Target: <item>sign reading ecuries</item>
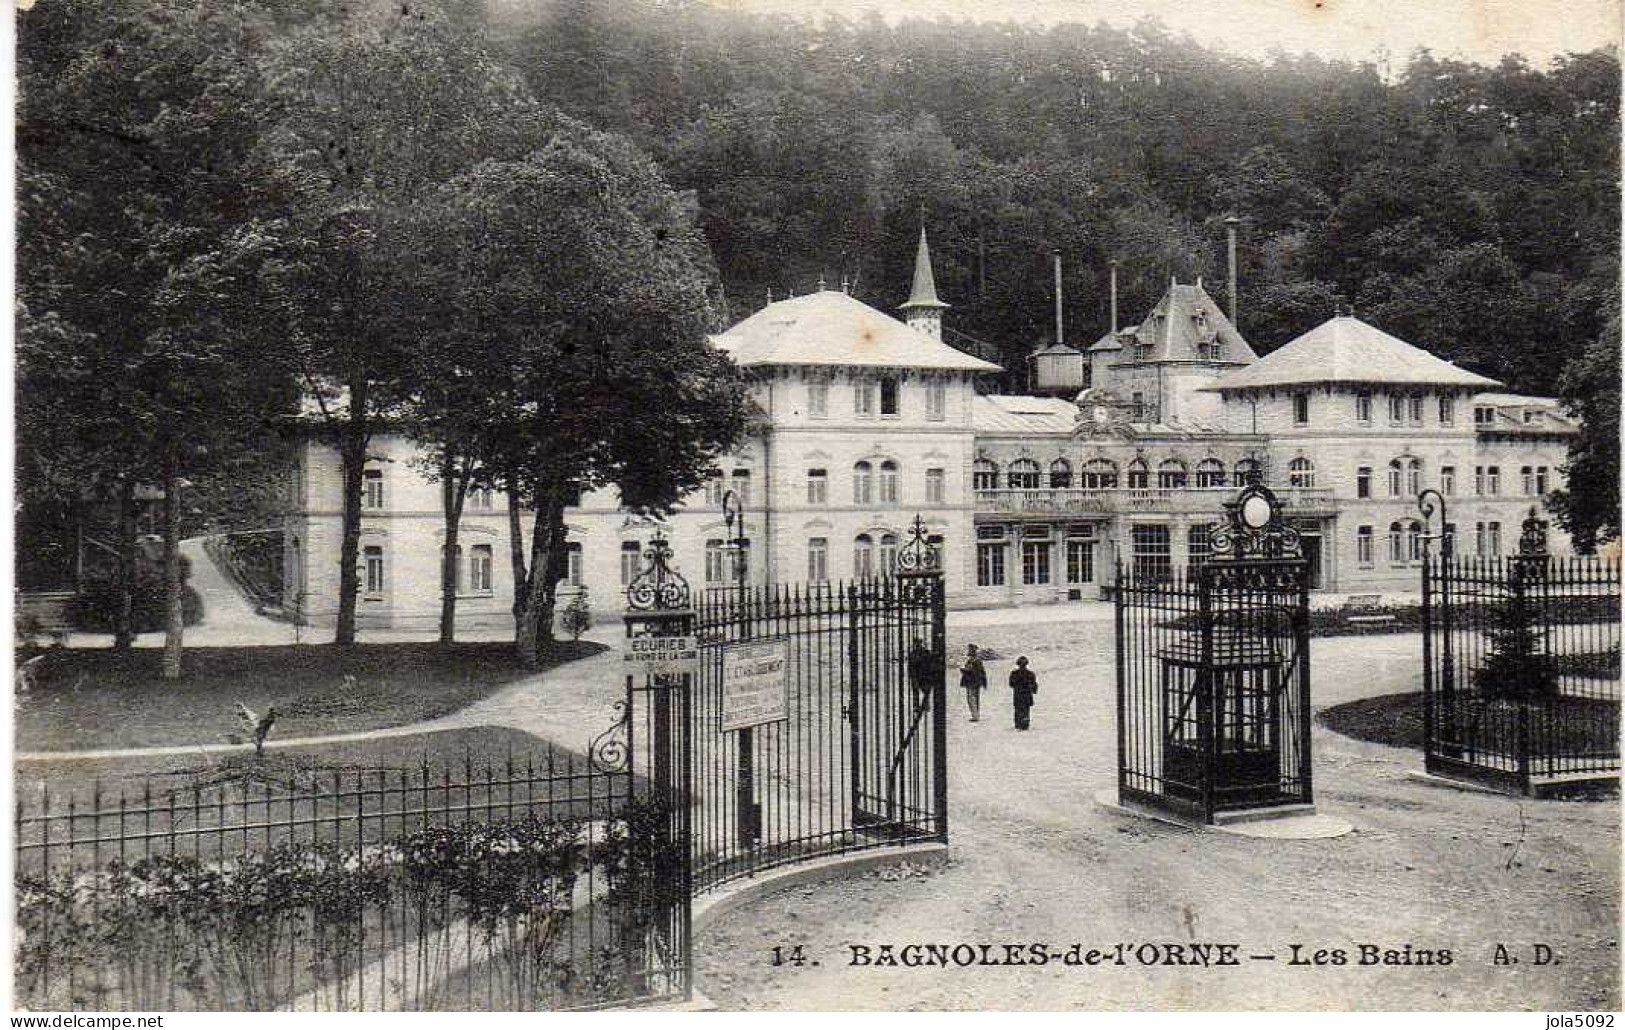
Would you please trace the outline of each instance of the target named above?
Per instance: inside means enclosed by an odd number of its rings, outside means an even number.
[[[630,666],[636,666],[644,673],[651,675],[674,675],[697,672],[699,668],[699,655],[696,638],[690,635],[680,636],[657,636],[634,637],[629,640],[624,662]]]
[[[788,719],[788,646],[785,640],[755,643],[740,643],[727,646],[722,655],[722,699],[721,730],[728,731]]]

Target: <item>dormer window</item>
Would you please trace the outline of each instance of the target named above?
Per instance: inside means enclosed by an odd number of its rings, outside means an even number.
[[[1152,348],[1150,344],[1138,344],[1135,348],[1134,356],[1136,360],[1142,361],[1149,360],[1151,356]]]
[[[1491,424],[1494,420],[1495,414],[1495,410],[1493,406],[1478,405],[1474,409],[1474,419],[1475,425],[1482,426]]]

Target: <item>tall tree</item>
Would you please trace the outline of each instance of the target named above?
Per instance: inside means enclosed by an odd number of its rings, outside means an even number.
[[[516,652],[527,664],[541,660],[551,640],[556,583],[566,543],[563,511],[577,491],[614,487],[626,509],[660,512],[698,486],[716,451],[730,444],[744,427],[744,391],[726,358],[705,344],[712,267],[690,203],[666,187],[654,165],[627,142],[561,119],[546,146],[518,162],[488,162],[449,182],[437,195],[440,250],[461,282],[452,294],[461,323],[459,351],[494,394],[491,469],[511,470],[516,493],[534,513],[516,627]]]

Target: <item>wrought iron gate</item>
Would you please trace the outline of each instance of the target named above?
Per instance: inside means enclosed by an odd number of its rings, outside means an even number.
[[[1308,570],[1294,530],[1282,522],[1273,493],[1254,482],[1227,504],[1227,521],[1211,533],[1211,557],[1195,568],[1172,571],[1118,566],[1116,586],[1119,789],[1121,800],[1149,805],[1211,824],[1223,812],[1312,802],[1309,708]]]
[[[1425,764],[1430,772],[1472,780],[1523,793],[1571,781],[1617,779],[1620,767],[1620,571],[1617,563],[1583,558],[1556,559],[1547,555],[1543,525],[1532,511],[1524,526],[1518,555],[1508,558],[1429,557],[1423,571]],[[1443,518],[1442,497],[1434,500]]]
[[[947,840],[944,595],[937,555],[918,518],[911,539],[899,552],[894,575],[842,584],[812,584],[709,591],[699,601],[696,629],[701,657],[693,701],[694,794],[692,815],[695,889],[697,893],[769,868],[814,857],[923,840]]]

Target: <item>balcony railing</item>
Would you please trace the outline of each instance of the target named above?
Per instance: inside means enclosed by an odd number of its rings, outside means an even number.
[[[1144,512],[1169,513],[1219,513],[1238,491],[1235,487],[1135,488],[1116,487],[1095,489],[1072,488],[1008,489],[981,490],[975,491],[977,512],[989,513],[1062,515],[1069,514]],[[1329,508],[1333,502],[1333,491],[1328,488],[1287,487],[1276,490],[1277,496],[1287,510]]]

